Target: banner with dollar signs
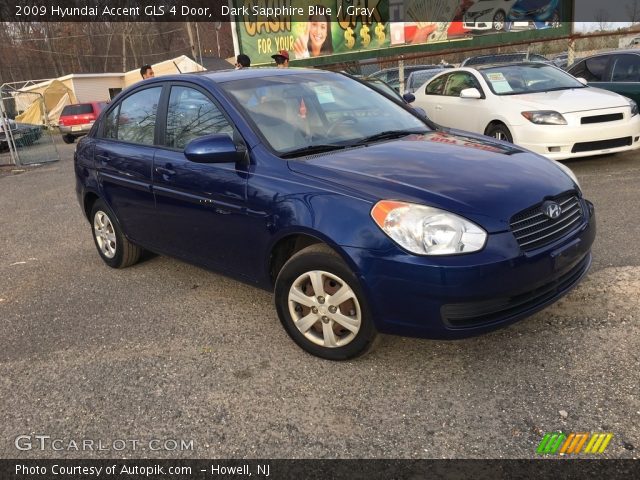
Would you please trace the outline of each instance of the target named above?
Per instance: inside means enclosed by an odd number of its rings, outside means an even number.
[[[347,0],[337,0],[337,24],[333,26],[337,34],[334,39],[334,48],[337,52],[344,53],[355,51],[385,48],[390,46],[390,37],[389,22],[383,21],[388,18],[388,2],[384,1],[374,2],[369,2],[369,10],[352,8],[355,2]]]
[[[249,56],[253,65],[273,64],[272,56],[282,50],[287,50],[291,61],[352,52],[385,48],[390,46],[389,22],[385,21],[388,17],[388,0],[365,2],[360,6],[352,0],[289,0],[277,2],[266,2],[262,0],[235,0],[231,2],[235,19],[239,51]]]

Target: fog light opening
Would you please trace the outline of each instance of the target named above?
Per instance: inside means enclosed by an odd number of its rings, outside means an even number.
[[[634,136],[634,142],[638,142],[640,140],[640,136],[636,136],[635,138]]]
[[[548,147],[548,151],[551,152],[556,153],[561,152],[561,147],[557,146],[555,147]]]

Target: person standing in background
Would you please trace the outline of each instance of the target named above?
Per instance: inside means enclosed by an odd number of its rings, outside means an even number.
[[[272,55],[272,57],[275,61],[277,69],[278,68],[288,68],[289,66],[289,54],[287,50],[281,50],[276,54]]]
[[[250,58],[250,57],[244,54],[238,54],[236,60],[235,69],[249,68],[251,63]]]
[[[140,73],[143,79],[153,78],[154,76],[154,72],[151,66],[151,65],[148,64],[141,66]]]

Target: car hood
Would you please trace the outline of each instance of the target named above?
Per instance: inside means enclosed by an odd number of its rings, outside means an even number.
[[[289,160],[289,168],[297,173],[316,178],[348,190],[357,196],[373,203],[381,199],[403,200],[441,208],[463,216],[477,223],[490,232],[508,231],[509,220],[513,215],[542,201],[575,188],[573,181],[552,161],[509,144],[492,141],[486,137],[437,131],[419,135],[412,135],[396,140],[376,143],[368,146]]]
[[[552,110],[562,113],[568,113],[629,106],[627,100],[617,93],[592,87],[581,88],[535,93],[504,96],[507,101],[512,102],[516,100],[526,108],[545,110]]]

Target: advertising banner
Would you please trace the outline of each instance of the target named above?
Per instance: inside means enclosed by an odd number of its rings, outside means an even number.
[[[271,56],[282,50],[287,50],[291,60],[297,60],[330,55],[385,48],[390,45],[389,21],[383,21],[388,18],[388,1],[369,2],[371,7],[356,7],[350,2],[338,0],[315,0],[311,2],[299,0],[272,2],[242,0],[234,2],[236,27],[241,52],[249,56],[253,64],[263,64],[272,62]]]
[[[285,49],[291,61],[306,65],[321,64],[374,56],[384,56],[416,51],[415,46],[427,49],[504,45],[515,40],[542,38],[555,38],[569,34],[572,11],[571,0],[310,0],[231,0],[227,9],[234,19],[237,53],[247,54],[255,65],[273,63],[271,56]],[[524,31],[526,35],[515,35]]]

